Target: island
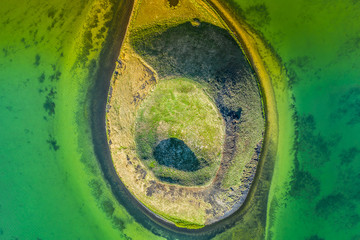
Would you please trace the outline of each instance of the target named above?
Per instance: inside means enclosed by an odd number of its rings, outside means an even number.
[[[159,217],[180,227],[189,228],[200,228],[225,218],[240,208],[247,197],[258,166],[265,132],[265,108],[257,73],[252,66],[239,39],[235,37],[221,16],[214,10],[214,6],[206,2],[190,0],[171,1],[141,0],[136,2],[111,81],[108,97],[106,120],[108,141],[114,166],[119,177],[126,187],[137,200]]]

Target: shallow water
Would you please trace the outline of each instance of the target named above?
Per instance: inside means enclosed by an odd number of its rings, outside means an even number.
[[[99,54],[106,37],[106,22],[111,22],[111,1],[89,1],[79,0],[46,2],[37,0],[25,1],[17,0],[0,3],[0,134],[0,239],[156,239],[155,235],[134,220],[116,200],[103,177],[94,154],[91,138],[87,97],[89,87],[93,84],[92,77],[98,64]],[[270,194],[266,235],[267,239],[360,239],[360,190],[359,186],[360,148],[357,137],[360,133],[360,34],[360,1],[315,1],[299,0],[290,2],[277,0],[269,2],[260,0],[255,2],[236,0],[247,22],[264,35],[281,59],[288,73],[290,88],[286,90],[294,95],[296,135],[290,132],[292,139],[281,138],[279,149],[285,153],[278,157]],[[288,112],[279,112],[280,118],[293,110],[289,105]],[[275,88],[278,94],[285,90]],[[293,150],[291,155],[287,155],[287,150]],[[112,1],[117,5],[124,2]]]
[[[293,110],[296,134],[292,133],[292,138],[280,138],[279,151],[288,151],[292,153],[279,156],[273,178],[268,206],[267,239],[360,239],[360,190],[359,186],[360,152],[359,138],[360,132],[360,37],[358,29],[360,28],[360,1],[280,1],[251,1],[235,0],[238,8],[249,24],[259,31],[271,45],[285,67],[289,77],[289,91],[296,101],[289,103],[295,105]],[[284,90],[275,87],[275,92],[279,94]],[[279,110],[279,118],[287,114]],[[281,125],[280,131],[286,131]],[[295,138],[295,144],[291,143]]]
[[[0,48],[0,116],[0,159],[0,239],[124,239],[128,236],[137,239],[146,239],[149,232],[133,220],[117,202],[103,178],[100,169],[94,156],[85,104],[87,89],[92,83],[87,77],[96,68],[98,56],[106,36],[105,23],[111,20],[111,3],[107,1],[64,1],[20,1],[0,2]]]

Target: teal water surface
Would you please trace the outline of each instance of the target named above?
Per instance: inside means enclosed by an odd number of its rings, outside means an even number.
[[[234,0],[234,6],[242,17],[263,36],[278,56],[288,75],[288,92],[292,95],[293,101],[289,103],[289,111],[292,111],[295,128],[292,139],[283,139],[286,143],[280,144],[278,149],[289,149],[290,155],[278,158],[271,189],[268,210],[266,239],[360,239],[360,114],[360,1],[325,1],[321,0],[309,1],[304,0],[288,1],[250,1]],[[284,91],[275,87],[275,92]],[[280,130],[288,131],[280,125]],[[290,165],[287,169],[281,165]],[[284,114],[279,111],[279,118]],[[285,176],[280,179],[277,175]]]
[[[94,73],[101,65],[99,54],[107,40],[108,28],[114,23],[115,9],[123,7],[124,1],[75,0],[31,1],[0,1],[0,218],[0,239],[155,239],[159,237],[141,225],[118,203],[104,177],[94,153],[89,120],[89,90],[94,83]],[[288,89],[273,89],[279,94],[284,90],[293,96],[286,111],[291,113],[295,131],[286,128],[281,131],[290,131],[291,139],[281,139],[280,150],[288,149],[289,154],[278,157],[268,201],[265,239],[360,239],[360,97],[360,2],[355,0],[333,0],[257,1],[234,0],[233,7],[269,44],[285,67],[288,77]],[[234,227],[226,230],[233,239],[243,239],[235,233],[240,221]],[[279,111],[279,118],[287,114]]]

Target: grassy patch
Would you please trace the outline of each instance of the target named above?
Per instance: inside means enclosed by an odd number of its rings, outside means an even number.
[[[192,81],[187,79],[173,79],[160,81],[153,92],[143,103],[138,111],[136,127],[136,138],[137,151],[140,157],[150,169],[154,172],[156,176],[162,179],[168,179],[184,185],[201,185],[206,183],[214,177],[221,160],[221,155],[224,138],[224,124],[220,114],[210,98],[204,92],[199,86]],[[158,159],[154,154],[155,149],[159,149],[163,145],[167,148],[160,151],[167,151],[169,157],[162,161]],[[168,162],[174,159],[181,162]],[[166,141],[171,141],[165,146]]]
[[[220,114],[216,107],[202,89],[190,80],[186,79],[161,80],[152,94],[147,98],[138,111],[136,127],[136,143],[138,154],[157,177],[164,179],[168,178],[181,184],[188,185],[199,185],[204,184],[214,177],[221,160],[221,154],[224,137],[224,124]],[[163,145],[167,148],[156,152],[167,151],[169,158],[165,156],[164,161],[160,161],[154,154],[155,149],[159,149]],[[181,162],[173,162],[167,163],[173,159]],[[170,141],[167,146],[163,144],[167,141]],[[180,165],[185,163],[185,167]]]

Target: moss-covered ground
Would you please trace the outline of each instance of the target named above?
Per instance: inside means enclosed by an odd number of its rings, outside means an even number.
[[[219,167],[221,160],[224,137],[224,122],[216,106],[203,90],[190,80],[186,79],[173,79],[160,81],[157,85],[155,89],[141,105],[138,111],[136,123],[136,132],[135,139],[139,157],[144,161],[148,168],[152,170],[158,178],[183,185],[202,185],[214,178]]]

